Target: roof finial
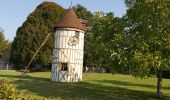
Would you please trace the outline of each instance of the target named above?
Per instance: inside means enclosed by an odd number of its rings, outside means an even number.
[[[71,1],[71,7],[70,7],[72,10],[72,0]]]

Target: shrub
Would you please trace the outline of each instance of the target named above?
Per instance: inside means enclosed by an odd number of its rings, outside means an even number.
[[[4,79],[1,79],[0,82],[0,100],[33,100],[33,99],[27,96],[26,96],[21,92],[17,90],[16,90],[15,86],[9,83],[10,82]]]

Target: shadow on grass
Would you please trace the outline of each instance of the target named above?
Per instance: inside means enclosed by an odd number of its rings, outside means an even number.
[[[52,98],[58,98],[66,100],[81,100],[79,99],[88,100],[138,100],[155,100],[156,98],[156,94],[152,92],[139,91],[135,90],[131,90],[126,88],[110,86],[105,86],[101,84],[87,82],[69,83],[50,82],[49,78],[34,77],[29,76],[23,79],[20,79],[20,76],[8,75],[0,75],[0,77],[15,78],[17,79],[12,82],[18,86],[16,87],[23,90],[27,90],[37,95]],[[116,81],[115,80],[111,81],[103,80],[105,81],[100,81],[102,82],[114,84],[118,84],[123,86],[126,85],[138,85],[136,84],[127,84],[126,82]],[[168,100],[170,97],[166,96],[165,95],[163,99]],[[145,87],[145,86],[146,85],[142,86]],[[151,87],[153,86],[148,86]]]
[[[115,85],[129,86],[136,86],[144,88],[156,89],[156,86],[148,84],[140,84],[127,82],[123,81],[111,80],[98,80],[97,82],[110,84]],[[162,87],[162,89],[165,89],[170,90],[170,87]]]

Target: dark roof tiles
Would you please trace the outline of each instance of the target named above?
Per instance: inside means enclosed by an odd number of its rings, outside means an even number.
[[[73,9],[68,9],[66,13],[63,17],[62,19],[61,17],[61,21],[60,19],[55,28],[74,28],[79,29],[85,31],[86,29],[81,23],[78,18]]]

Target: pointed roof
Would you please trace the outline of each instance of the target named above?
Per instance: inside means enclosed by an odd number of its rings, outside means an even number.
[[[63,17],[63,19],[62,17],[60,21],[59,19],[59,21],[55,27],[56,28],[74,28],[79,29],[85,31],[86,29],[81,23],[78,18],[73,9],[68,9],[66,13]]]

